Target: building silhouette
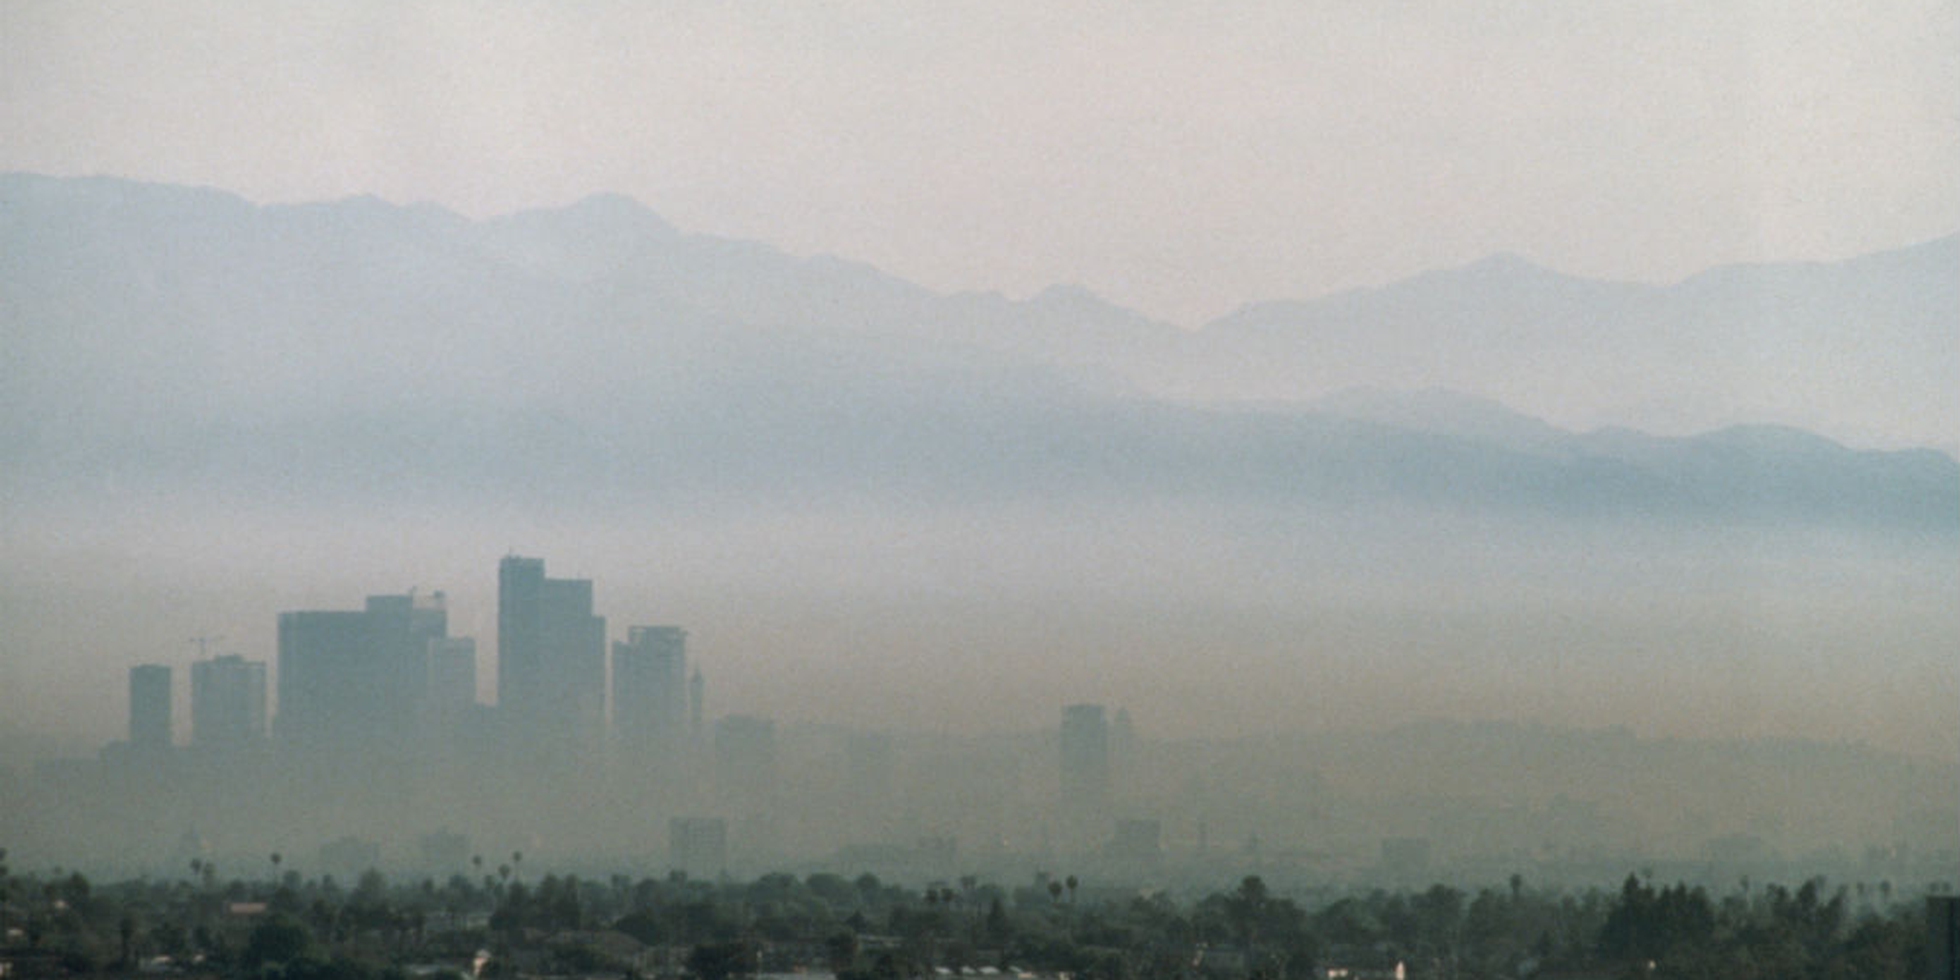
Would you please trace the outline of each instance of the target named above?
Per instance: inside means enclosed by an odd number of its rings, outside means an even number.
[[[698,744],[704,736],[705,690],[705,679],[697,665],[689,681],[688,692],[688,733],[690,741]]]
[[[593,588],[590,579],[547,579],[543,559],[508,556],[500,563],[498,622],[498,709],[507,733],[528,753],[578,753],[596,745],[605,725],[605,619],[593,614]]]
[[[686,631],[676,626],[631,626],[626,642],[614,642],[612,654],[613,731],[627,757],[651,758],[671,754],[685,743],[688,720],[688,683],[685,651]]]
[[[425,708],[431,734],[445,749],[455,749],[467,744],[473,719],[482,711],[477,702],[476,644],[473,638],[444,636],[430,639],[427,649],[427,696]]]
[[[1109,748],[1110,792],[1111,800],[1119,804],[1123,801],[1128,790],[1135,782],[1139,741],[1132,718],[1127,708],[1119,707],[1115,712],[1109,726]]]
[[[290,611],[279,615],[278,735],[285,746],[306,751],[363,752],[384,748],[397,754],[425,738],[430,710],[430,646],[446,639],[447,616],[441,592],[425,597],[412,594],[369,597],[361,611]]]
[[[1098,704],[1077,704],[1064,707],[1060,730],[1060,796],[1064,815],[1072,819],[1101,815],[1107,809],[1111,780],[1110,751],[1110,735],[1104,707]]]
[[[170,749],[173,744],[173,711],[172,670],[169,666],[150,664],[132,667],[129,672],[129,725],[128,740],[132,750],[141,753],[157,753]]]
[[[191,744],[194,748],[219,750],[248,748],[261,742],[266,734],[267,706],[266,664],[261,661],[247,661],[237,654],[193,662],[191,669]]]

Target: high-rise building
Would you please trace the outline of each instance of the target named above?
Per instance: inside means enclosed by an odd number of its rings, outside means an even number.
[[[429,652],[432,643],[445,639],[447,619],[441,592],[425,597],[412,594],[369,597],[360,611],[298,611],[279,614],[279,710],[277,730],[282,742],[299,749],[350,752],[388,746],[398,750],[410,746],[426,733],[430,677]]]
[[[543,559],[508,556],[502,560],[499,572],[498,653],[498,709],[510,734],[530,753],[586,749],[596,744],[605,723],[605,620],[593,614],[593,589],[590,579],[547,579]]]
[[[247,661],[235,654],[192,663],[191,672],[191,745],[203,749],[235,749],[249,747],[263,740],[266,729],[267,680],[265,662]]]
[[[472,715],[477,709],[476,649],[473,637],[445,637],[429,639],[427,651],[427,695],[426,708],[433,735],[452,748],[459,743]]]
[[[169,666],[148,664],[131,667],[129,674],[129,742],[133,750],[140,752],[155,752],[169,749],[173,745],[172,700],[172,672]]]
[[[1060,790],[1064,812],[1072,817],[1088,817],[1102,813],[1107,805],[1110,786],[1110,742],[1104,707],[1096,703],[1065,706],[1060,729]]]
[[[676,626],[631,626],[627,641],[613,643],[612,681],[613,729],[623,749],[634,754],[671,753],[684,743],[687,724],[688,700],[685,654],[686,631]]]
[[[1137,765],[1138,739],[1131,716],[1126,708],[1118,707],[1110,723],[1109,737],[1110,794],[1113,800],[1122,801],[1126,790],[1133,782]]]
[[[696,667],[689,681],[688,692],[688,729],[689,739],[698,744],[704,736],[705,690],[705,680],[700,669]]]

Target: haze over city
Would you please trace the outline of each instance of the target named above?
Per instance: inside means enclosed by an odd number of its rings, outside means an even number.
[[[1049,822],[1065,707],[1122,708],[1147,760],[1110,806],[1158,819],[1180,847],[1206,833],[1276,840],[1348,871],[1377,856],[1384,812],[1453,857],[1526,846],[1487,829],[1510,796],[1571,853],[1692,855],[1740,834],[1785,857],[1939,840],[1960,755],[1960,234],[1960,12],[1941,2],[1874,10],[1419,4],[1071,5],[339,5],[18,3],[0,13],[0,768],[43,789],[130,738],[132,666],[173,666],[171,743],[190,743],[189,664],[221,654],[271,666],[263,738],[279,742],[281,614],[360,609],[369,596],[442,596],[448,635],[474,638],[475,707],[501,706],[499,561],[523,554],[590,586],[605,650],[637,626],[678,625],[709,680],[708,719],[766,719],[789,758],[844,768],[851,737],[887,738],[917,797],[879,830],[909,840],[947,830],[996,856],[1097,843]],[[748,861],[805,859],[859,843],[847,799],[822,796],[821,813],[734,831]],[[370,799],[331,813],[207,819],[220,848],[277,845],[268,832],[380,835],[388,807]],[[658,849],[624,818],[571,812],[557,854]],[[409,795],[432,824],[470,798],[471,783],[399,771],[373,784]],[[477,811],[479,840],[527,834],[522,792],[503,787]],[[80,851],[141,865],[122,827],[106,816]],[[0,814],[60,851],[58,809]],[[1413,763],[1453,743],[1490,748],[1455,771]],[[997,801],[951,777],[965,764],[1008,788]],[[673,816],[716,800],[646,789]],[[1782,812],[1820,793],[1852,805]],[[1565,739],[1586,761],[1539,759]]]

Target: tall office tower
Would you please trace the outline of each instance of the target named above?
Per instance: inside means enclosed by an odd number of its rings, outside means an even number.
[[[447,616],[442,593],[422,595],[370,596],[360,611],[293,611],[279,614],[279,710],[277,730],[282,742],[295,749],[334,752],[365,752],[383,748],[396,755],[414,746],[424,734],[428,713],[430,645],[446,637]]]
[[[698,744],[704,735],[705,679],[697,666],[689,682],[688,693],[688,730],[690,740]]]
[[[1138,741],[1133,721],[1126,708],[1118,707],[1109,725],[1110,797],[1120,805],[1125,799],[1125,794],[1135,781],[1137,763]]]
[[[1075,819],[1100,815],[1107,807],[1110,783],[1109,733],[1103,706],[1094,704],[1078,704],[1064,707],[1060,731],[1061,801],[1065,815]]]
[[[250,747],[262,741],[266,730],[267,681],[265,662],[245,660],[236,654],[193,663],[191,669],[191,746],[204,749],[234,749]]]
[[[684,743],[688,713],[688,699],[685,654],[686,631],[674,626],[631,626],[627,641],[613,643],[612,681],[613,728],[623,750],[641,756],[671,753]]]
[[[169,749],[173,743],[172,720],[172,672],[169,666],[151,664],[132,667],[129,673],[129,742],[133,751],[151,753]]]
[[[596,744],[605,724],[605,620],[593,614],[593,592],[591,580],[547,579],[543,560],[509,555],[500,563],[498,633],[498,709],[509,732],[528,753],[586,750]]]
[[[429,640],[427,651],[427,715],[431,733],[445,745],[452,747],[459,746],[477,706],[476,652],[474,639],[465,637],[438,637]]]

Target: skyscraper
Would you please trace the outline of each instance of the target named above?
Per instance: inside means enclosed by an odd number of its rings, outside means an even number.
[[[354,753],[384,746],[398,752],[424,735],[428,715],[429,669],[428,653],[431,643],[446,638],[447,617],[441,592],[423,598],[413,594],[369,597],[361,611],[299,611],[282,613],[279,618],[279,736],[289,747]]]
[[[705,696],[705,679],[697,665],[688,684],[688,735],[691,742],[699,743],[704,734]]]
[[[430,640],[427,649],[428,701],[431,714],[439,720],[459,718],[476,704],[476,651],[474,639],[466,637],[437,637]]]
[[[613,728],[622,748],[633,755],[669,754],[684,743],[687,726],[688,700],[685,655],[686,631],[674,626],[631,626],[627,642],[614,642],[612,656]]]
[[[508,731],[528,753],[584,750],[596,745],[605,721],[605,620],[593,614],[593,592],[591,580],[546,578],[544,560],[509,555],[500,563],[498,630],[498,708]]]
[[[267,694],[266,663],[258,661],[247,661],[235,654],[192,663],[191,672],[191,746],[203,749],[237,749],[249,747],[262,741],[265,735]]]
[[[1103,705],[1078,704],[1064,707],[1060,731],[1061,802],[1066,815],[1079,818],[1099,815],[1106,809],[1110,785],[1109,733]]]
[[[172,718],[172,672],[169,666],[151,664],[132,667],[129,673],[129,743],[134,751],[151,753],[169,749],[173,743]]]
[[[430,640],[427,649],[427,678],[426,721],[432,749],[442,754],[452,754],[480,746],[482,737],[488,734],[483,727],[487,710],[477,703],[476,644],[472,637],[439,637]]]

